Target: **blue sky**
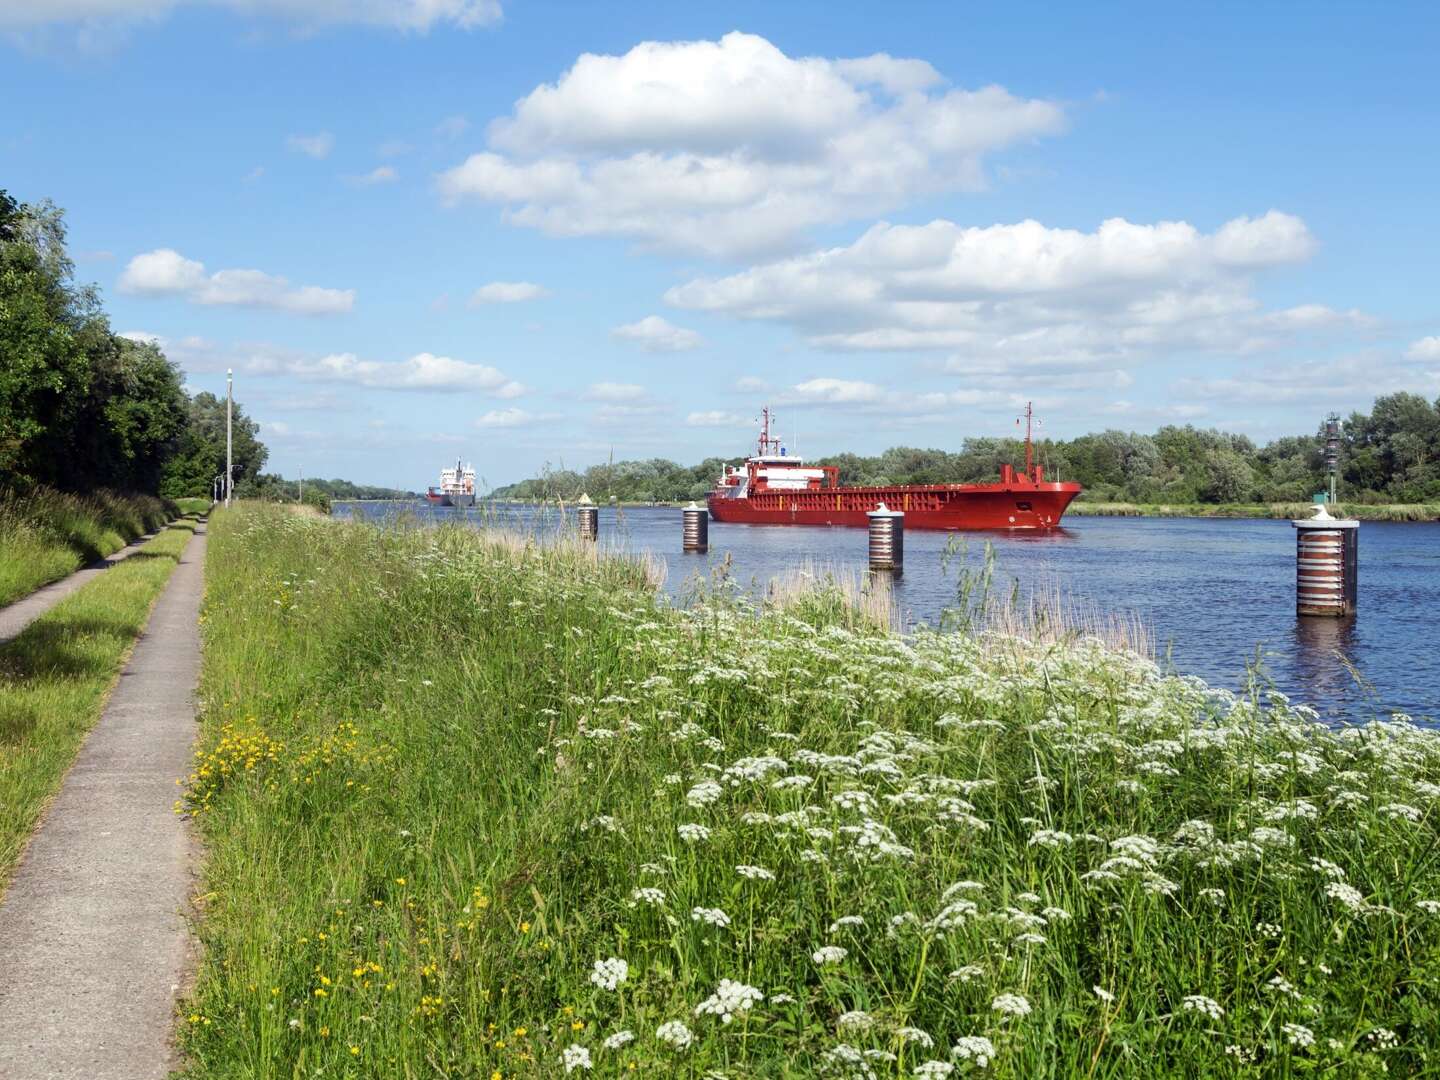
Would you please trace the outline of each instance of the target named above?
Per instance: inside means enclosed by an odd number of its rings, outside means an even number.
[[[419,488],[458,455],[496,485],[554,466],[639,456],[691,461],[743,451],[760,405],[773,404],[801,453],[874,452],[894,444],[956,447],[965,436],[1006,433],[1029,398],[1053,435],[1192,422],[1265,437],[1312,428],[1326,411],[1366,408],[1375,394],[1402,388],[1440,396],[1440,294],[1436,281],[1440,16],[1432,5],[1211,5],[842,4],[614,5],[474,0],[0,0],[0,98],[15,104],[0,116],[0,184],[25,201],[49,196],[66,209],[81,279],[100,284],[116,330],[159,337],[194,389],[222,390],[227,365],[271,452],[271,469]]]

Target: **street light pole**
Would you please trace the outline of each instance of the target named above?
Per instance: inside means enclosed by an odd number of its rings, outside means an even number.
[[[233,369],[227,369],[227,401],[226,424],[226,462],[227,466],[225,481],[225,507],[229,507],[231,503],[233,484],[233,465],[232,460],[233,452],[232,429],[233,387]]]

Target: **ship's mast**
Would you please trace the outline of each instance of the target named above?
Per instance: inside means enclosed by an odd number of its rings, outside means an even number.
[[[764,457],[770,454],[772,446],[779,443],[778,437],[772,440],[769,434],[772,416],[770,408],[766,407],[762,409],[762,428],[758,445],[759,449],[758,456]]]
[[[1033,413],[1033,403],[1027,400],[1026,419],[1026,436],[1025,440],[1026,466],[1025,470],[1027,478],[1033,476],[1033,453],[1032,434],[1031,430]]]

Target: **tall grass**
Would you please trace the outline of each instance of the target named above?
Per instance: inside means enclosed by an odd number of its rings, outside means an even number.
[[[109,690],[195,527],[184,521],[163,532],[133,556],[71,594],[0,649],[0,889],[44,807],[57,789],[79,746],[98,717]]]
[[[460,530],[385,530],[244,508],[213,519],[207,573],[202,743],[183,801],[206,835],[202,966],[182,1024],[193,1077],[829,1076],[1170,1077],[1418,1074],[1435,1068],[1440,997],[1440,736],[1405,721],[1335,731],[1283,698],[1240,699],[1083,636],[1018,643],[996,632],[896,634],[796,593],[759,616],[719,601],[681,612],[661,606],[637,565]]]
[[[42,487],[22,493],[0,490],[0,607],[44,585],[74,572],[87,563],[108,556],[139,537],[153,531],[179,515],[180,510],[174,503],[151,496],[129,495],[102,490],[86,495],[68,494]]]

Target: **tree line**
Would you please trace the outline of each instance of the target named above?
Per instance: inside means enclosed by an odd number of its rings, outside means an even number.
[[[210,493],[215,477],[224,472],[224,402],[210,393],[186,394],[181,373],[154,343],[132,341],[113,332],[95,286],[77,284],[67,248],[63,212],[49,200],[23,205],[0,189],[0,486],[20,492],[42,486],[68,491],[103,489],[177,497]],[[256,482],[268,451],[257,437],[258,426],[237,407],[233,422],[236,482]]]
[[[1327,488],[1322,420],[1313,433],[1281,437],[1259,447],[1247,436],[1191,426],[1165,426],[1153,434],[1109,430],[1068,440],[1046,439],[1036,442],[1036,455],[1050,477],[1081,482],[1088,500],[1180,504],[1303,502]],[[1402,391],[1377,398],[1369,413],[1354,411],[1342,425],[1338,486],[1343,500],[1367,503],[1414,503],[1440,500],[1440,402]],[[597,465],[582,471],[559,469],[495,490],[494,497],[524,499],[576,498],[580,494],[636,502],[702,499],[726,464],[737,464],[743,459],[711,457],[690,468],[662,458]],[[880,485],[995,482],[1002,463],[1024,465],[1024,441],[1014,438],[965,438],[957,451],[896,446],[874,457],[847,453],[817,459],[811,463],[837,466],[842,485]]]

